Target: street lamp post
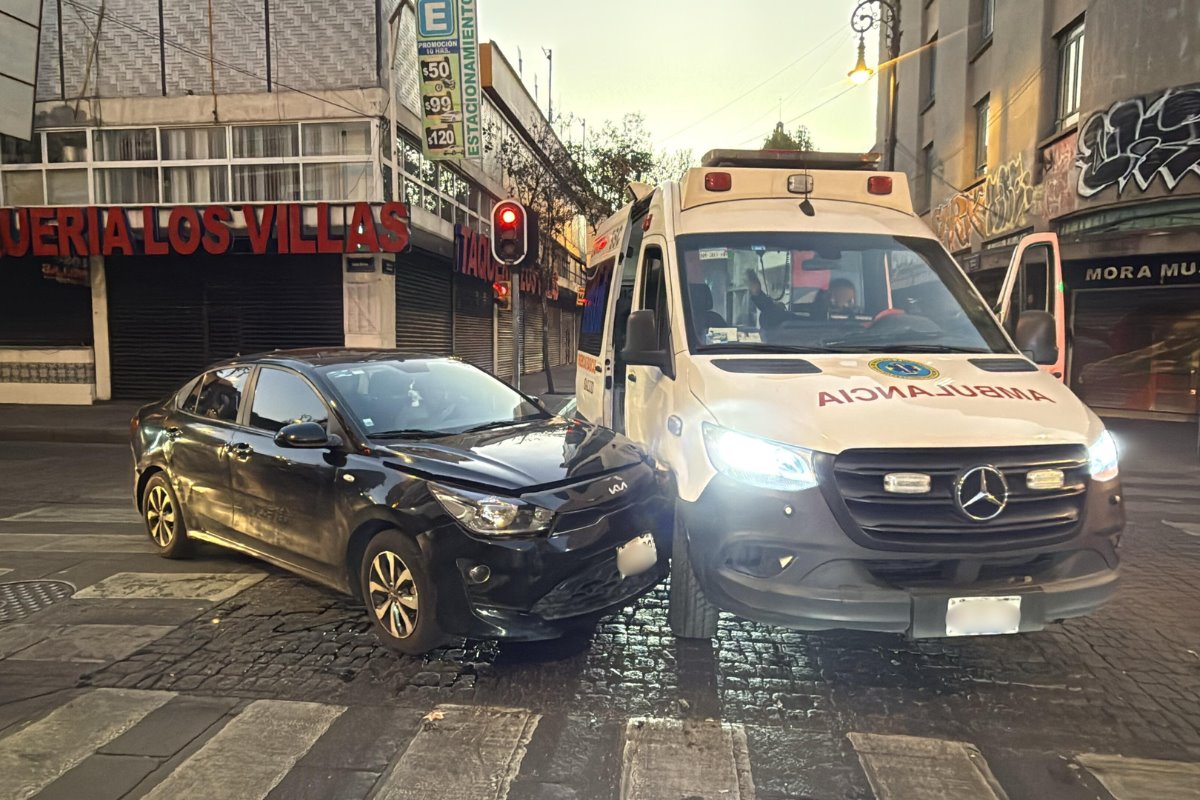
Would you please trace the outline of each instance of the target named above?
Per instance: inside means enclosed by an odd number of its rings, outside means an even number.
[[[857,83],[864,83],[873,72],[865,63],[865,33],[878,25],[888,49],[888,120],[885,145],[886,155],[885,170],[895,170],[896,133],[897,125],[898,61],[900,53],[900,0],[862,0],[851,15],[851,28],[860,35],[858,62],[849,75]]]

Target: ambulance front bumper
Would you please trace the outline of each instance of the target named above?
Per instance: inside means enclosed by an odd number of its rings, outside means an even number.
[[[1065,534],[1047,538],[1035,530],[994,535],[972,531],[958,538],[914,534],[910,547],[892,540],[883,546],[865,535],[826,487],[795,492],[771,492],[751,489],[718,475],[695,502],[678,504],[688,539],[689,555],[699,583],[707,598],[720,608],[752,620],[802,630],[847,629],[899,633],[919,638],[946,636],[949,601],[966,597],[1020,597],[1020,632],[1040,630],[1048,623],[1093,612],[1113,597],[1119,581],[1117,544],[1125,521],[1118,480],[1100,484],[1089,481],[1079,523]]]

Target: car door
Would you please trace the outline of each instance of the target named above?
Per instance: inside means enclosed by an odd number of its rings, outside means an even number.
[[[297,448],[278,444],[275,436],[286,425],[298,422],[317,422],[329,429],[331,416],[327,405],[306,377],[284,367],[262,366],[257,373],[243,425],[235,432],[230,449],[230,467],[233,490],[234,528],[253,548],[262,549],[305,568],[321,572],[337,550],[333,486],[342,457],[329,448]]]
[[[1022,238],[1013,253],[1000,297],[1000,320],[1010,335],[1015,335],[1021,315],[1028,311],[1042,311],[1054,317],[1057,357],[1054,363],[1042,364],[1041,368],[1060,380],[1064,378],[1067,354],[1065,307],[1061,261],[1058,237],[1055,232],[1031,234]]]
[[[170,476],[183,507],[188,528],[224,536],[231,531],[233,510],[227,452],[232,439],[251,369],[247,366],[235,366],[206,372],[180,409],[168,418],[165,428],[168,440],[164,453]]]
[[[629,436],[635,440],[646,445],[652,454],[659,454],[660,438],[664,432],[665,421],[671,415],[674,392],[674,368],[666,372],[656,366],[641,366],[629,365],[624,367],[626,388],[625,405],[620,412]],[[659,237],[648,238],[638,263],[634,310],[654,310],[659,350],[672,354],[671,319],[665,259],[665,241]]]

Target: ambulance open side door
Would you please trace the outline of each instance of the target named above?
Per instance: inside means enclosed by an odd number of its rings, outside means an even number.
[[[1033,233],[1022,238],[1013,252],[1000,295],[1000,320],[1011,337],[1036,364],[1059,380],[1064,380],[1067,356],[1065,301],[1059,241],[1056,232]]]

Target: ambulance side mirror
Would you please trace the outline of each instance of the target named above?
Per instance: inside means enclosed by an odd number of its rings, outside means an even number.
[[[625,346],[622,352],[622,357],[628,365],[657,367],[668,375],[673,375],[673,361],[669,352],[660,348],[656,316],[654,310],[639,310],[631,313],[628,319]]]
[[[1015,327],[1014,340],[1021,352],[1027,355],[1036,365],[1051,365],[1057,363],[1059,354],[1056,338],[1056,319],[1048,312],[1036,310],[1027,310],[1021,312]]]

